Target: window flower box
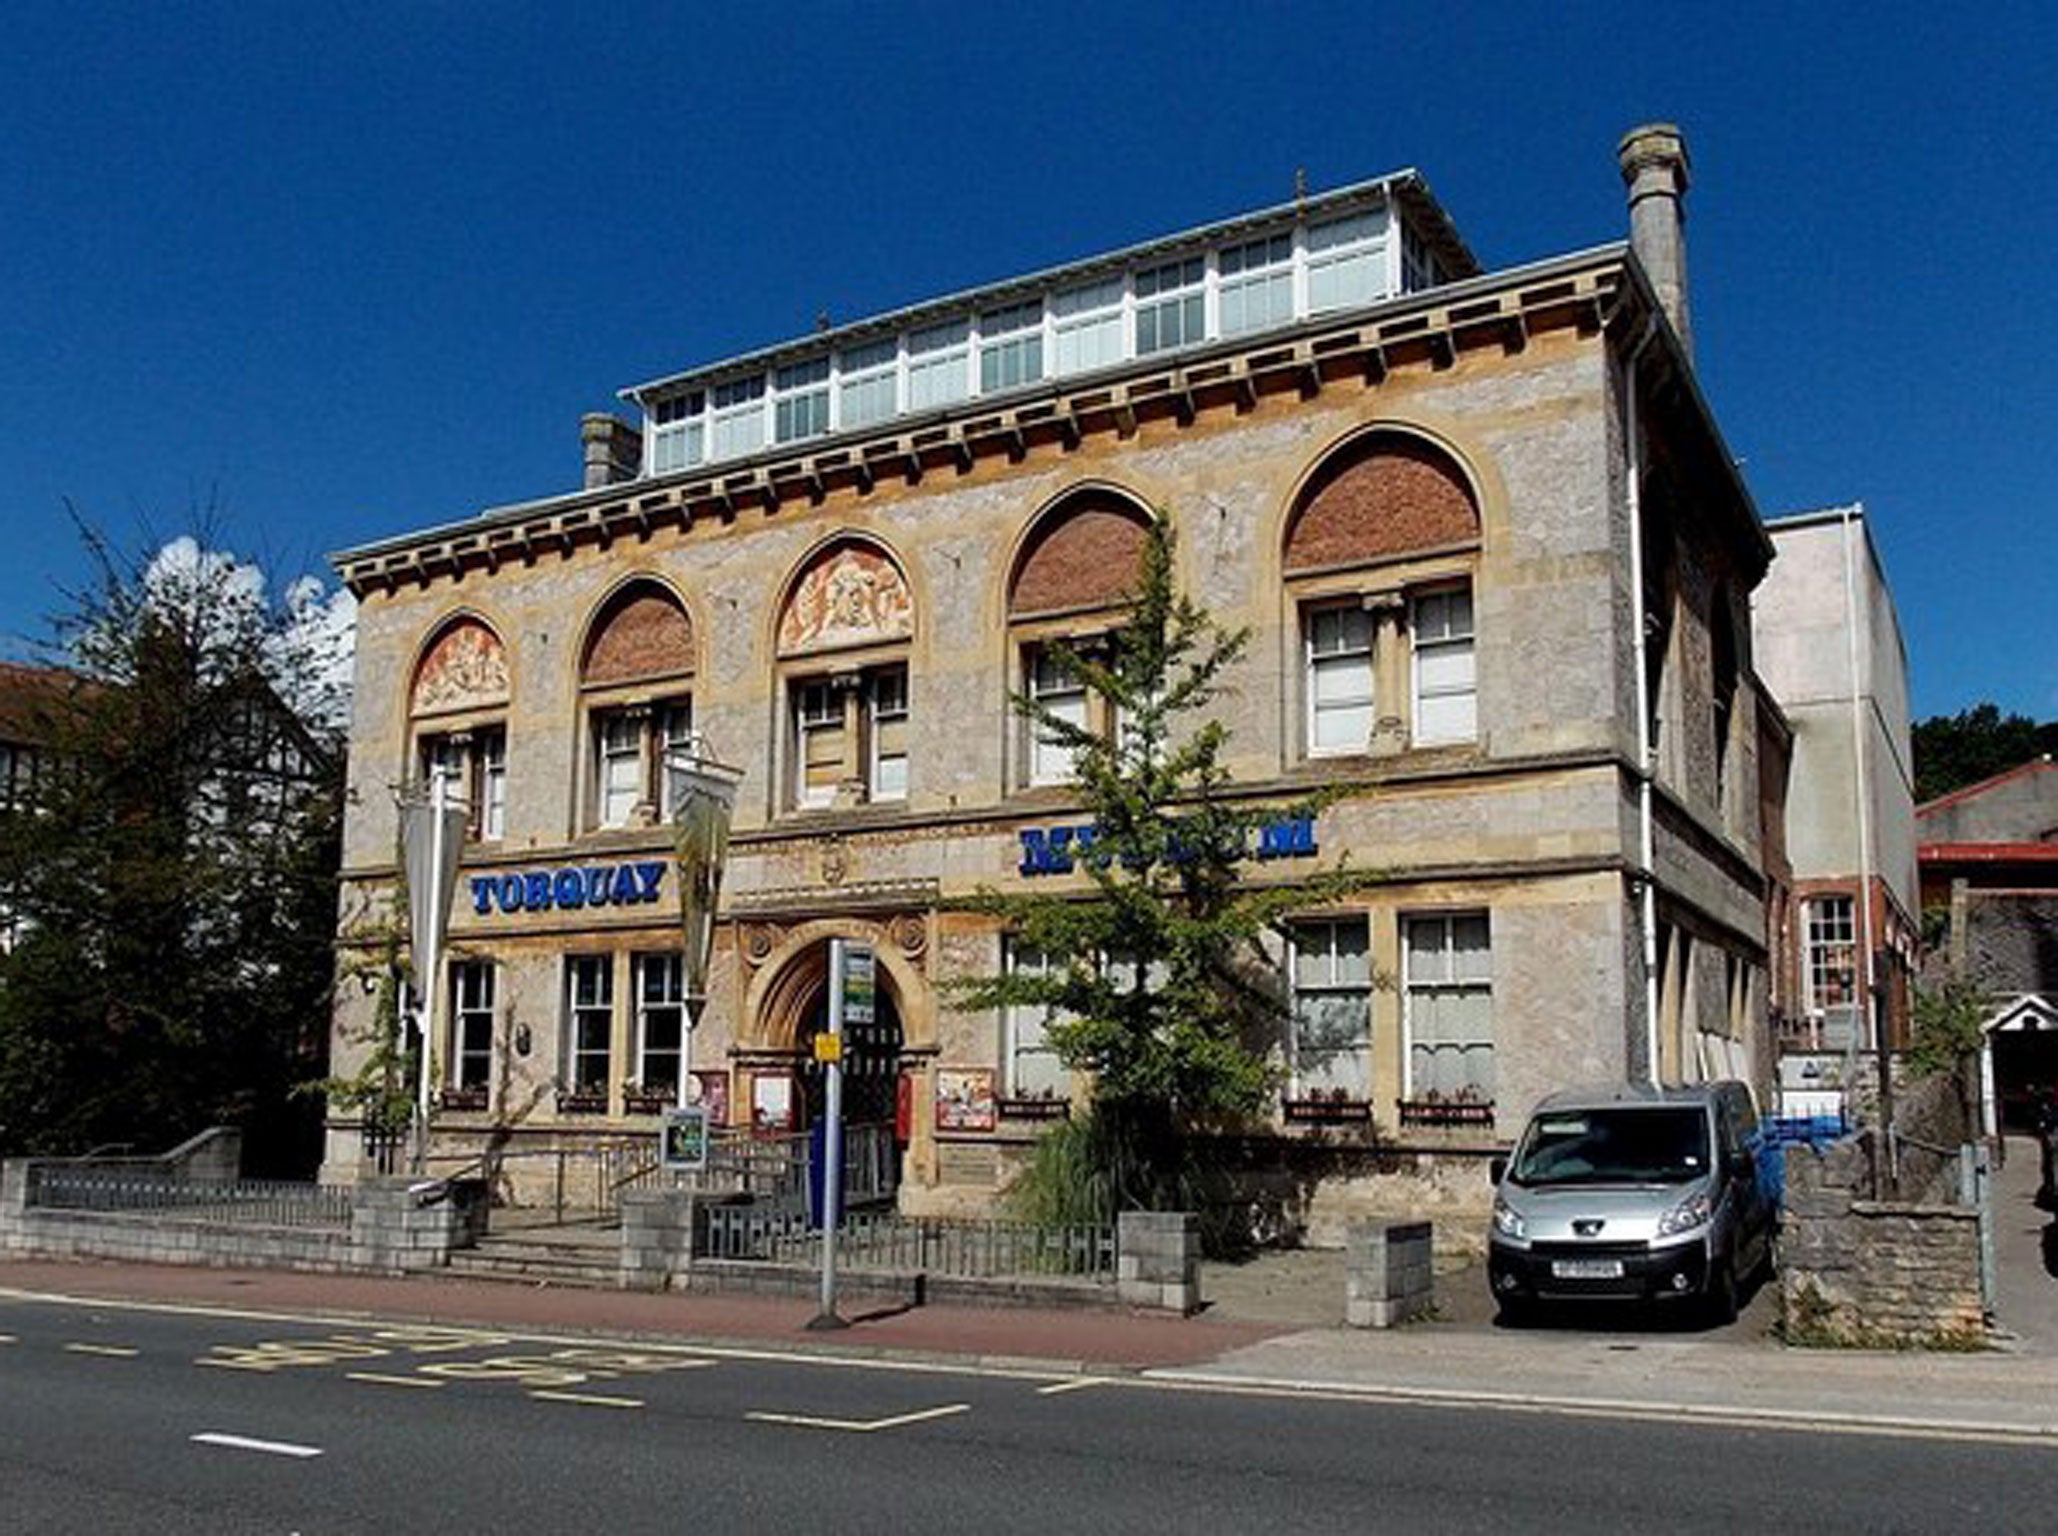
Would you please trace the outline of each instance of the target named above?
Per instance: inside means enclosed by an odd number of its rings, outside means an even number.
[[[1001,1119],[1027,1121],[1050,1121],[1069,1118],[1070,1099],[1051,1096],[1047,1097],[1000,1097],[995,1101]]]
[[[485,1111],[489,1106],[489,1087],[485,1084],[448,1085],[440,1091],[439,1106],[445,1110],[458,1111]]]
[[[1372,1121],[1372,1107],[1369,1101],[1344,1097],[1341,1093],[1327,1095],[1319,1093],[1305,1097],[1283,1099],[1283,1115],[1287,1124],[1308,1124],[1331,1125],[1368,1124]]]
[[[624,1111],[629,1114],[663,1114],[675,1106],[676,1090],[671,1087],[644,1087],[633,1083],[624,1087]]]
[[[608,1107],[607,1092],[603,1089],[583,1088],[559,1090],[556,1097],[556,1106],[559,1114],[576,1115],[606,1114]]]
[[[1492,1131],[1495,1123],[1495,1104],[1490,1100],[1431,1098],[1396,1101],[1402,1129],[1460,1129]]]

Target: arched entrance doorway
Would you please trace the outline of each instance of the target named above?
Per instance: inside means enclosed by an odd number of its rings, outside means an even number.
[[[815,1060],[814,1039],[828,1028],[828,940],[820,940],[793,957],[764,999],[761,1038],[782,1056],[789,1054],[797,1081],[796,1106],[800,1126],[812,1125],[825,1113],[826,1069]],[[894,1125],[904,1038],[899,998],[891,975],[884,966],[879,969],[873,1022],[844,1025],[844,1118],[849,1125]]]

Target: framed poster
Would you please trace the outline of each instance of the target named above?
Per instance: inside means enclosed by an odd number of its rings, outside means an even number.
[[[726,1128],[730,1122],[730,1076],[726,1069],[697,1070],[692,1073],[699,1105],[705,1109],[709,1128]]]
[[[794,1084],[791,1072],[758,1073],[751,1078],[751,1126],[754,1131],[775,1132],[791,1131],[794,1121]]]
[[[702,1168],[706,1166],[708,1150],[708,1116],[702,1106],[690,1106],[666,1111],[661,1136],[662,1165],[671,1169]]]
[[[936,1075],[935,1124],[938,1131],[991,1131],[996,1128],[995,1073],[992,1068],[939,1068]]]

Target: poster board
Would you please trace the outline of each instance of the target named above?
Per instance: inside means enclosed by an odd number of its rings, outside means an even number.
[[[995,1100],[995,1071],[990,1068],[944,1068],[936,1072],[935,1123],[937,1131],[993,1131],[997,1124],[997,1108]]]

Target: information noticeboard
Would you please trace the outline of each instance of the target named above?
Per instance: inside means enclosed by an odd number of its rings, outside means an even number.
[[[666,1168],[702,1168],[706,1166],[708,1151],[708,1113],[704,1106],[695,1105],[670,1110],[665,1115],[662,1130],[662,1162]]]
[[[843,947],[843,963],[841,981],[843,997],[841,1021],[844,1025],[870,1025],[875,1021],[876,965],[874,951],[867,945],[847,943]]]

